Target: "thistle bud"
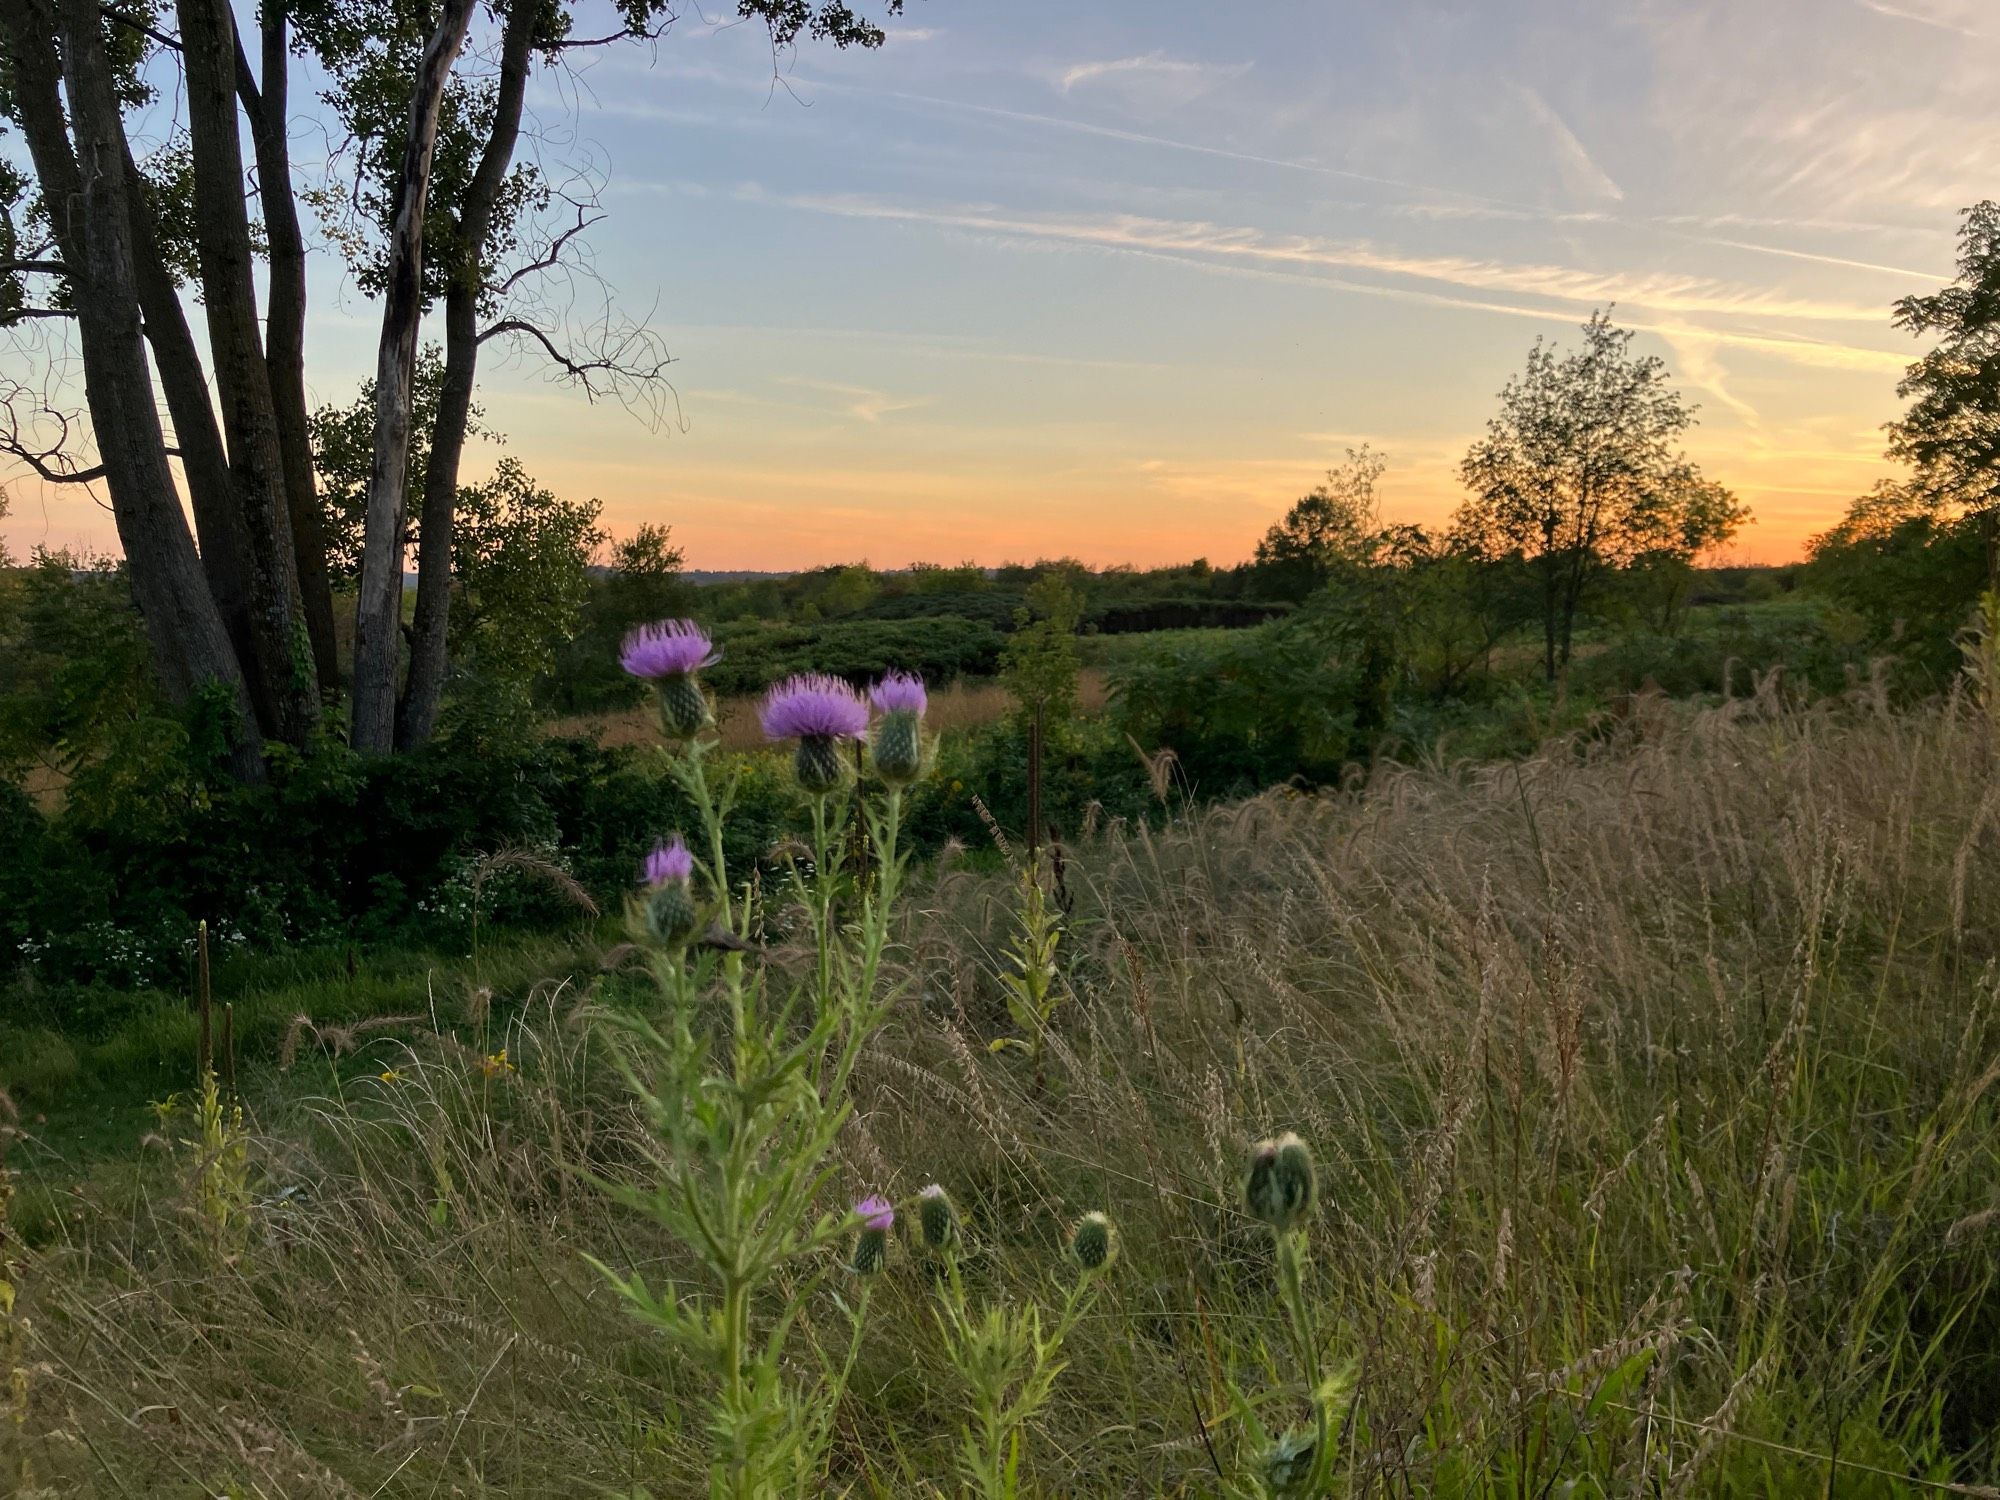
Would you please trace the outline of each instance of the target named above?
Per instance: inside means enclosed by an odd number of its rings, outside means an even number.
[[[713,722],[712,710],[696,675],[720,658],[706,632],[690,620],[668,620],[640,627],[626,636],[621,648],[621,664],[627,673],[654,683],[663,732],[672,741],[687,741]]]
[[[643,937],[671,948],[683,948],[699,929],[701,918],[691,887],[693,857],[678,834],[670,842],[657,843],[642,864],[641,877],[644,890],[639,900],[638,923]]]
[[[886,1262],[888,1234],[894,1223],[894,1210],[888,1200],[878,1195],[870,1195],[854,1205],[854,1212],[862,1218],[862,1227],[856,1241],[850,1265],[856,1273],[864,1276],[873,1275],[882,1270]]]
[[[927,692],[921,679],[909,673],[891,672],[869,689],[870,699],[882,716],[875,727],[873,741],[873,765],[878,776],[889,786],[910,785],[922,774],[924,757],[922,718],[927,708]]]
[[[1297,1134],[1289,1132],[1261,1142],[1254,1148],[1243,1189],[1244,1206],[1247,1212],[1281,1234],[1300,1227],[1313,1211],[1316,1198],[1316,1173],[1309,1148]]]
[[[818,673],[790,678],[770,691],[760,711],[760,721],[768,740],[796,739],[795,772],[802,789],[814,796],[823,796],[840,786],[845,770],[839,742],[865,739],[869,717],[868,704],[845,681]]]
[[[1090,1212],[1078,1222],[1072,1234],[1069,1247],[1070,1256],[1084,1273],[1093,1273],[1107,1269],[1116,1259],[1118,1252],[1117,1232],[1114,1223],[1103,1212]]]
[[[656,700],[663,731],[669,740],[680,741],[689,740],[713,723],[713,713],[707,694],[693,673],[663,677],[656,682]]]
[[[797,740],[794,757],[795,774],[801,789],[814,796],[822,796],[836,790],[842,783],[845,767],[837,741],[830,736],[806,735]]]
[[[953,1204],[942,1185],[934,1183],[922,1189],[918,1197],[917,1216],[923,1244],[932,1251],[941,1251],[954,1246],[958,1237],[958,1218]]]
[[[650,937],[665,947],[682,949],[694,937],[700,926],[700,918],[688,882],[670,882],[651,889],[644,898],[645,929]]]

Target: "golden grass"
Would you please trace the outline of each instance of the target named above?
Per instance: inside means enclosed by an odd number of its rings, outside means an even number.
[[[1766,696],[1700,714],[1643,702],[1608,744],[1555,746],[1519,764],[1382,771],[1340,795],[1268,795],[1156,828],[1115,827],[1067,856],[1069,990],[1038,1067],[985,1046],[1008,1022],[995,963],[1014,903],[1009,877],[945,865],[908,903],[902,1010],[869,1056],[838,1164],[837,1195],[946,1183],[966,1212],[980,1290],[1027,1297],[1055,1275],[1067,1223],[1100,1206],[1120,1221],[1125,1253],[1036,1432],[1024,1494],[1219,1495],[1254,1467],[1223,1395],[1227,1378],[1273,1392],[1267,1420],[1304,1410],[1267,1353],[1278,1338],[1268,1243],[1233,1206],[1246,1143],[1288,1127],[1316,1144],[1325,1188],[1310,1283],[1330,1353],[1354,1374],[1340,1494],[1991,1494],[2000,1406],[1995,1250],[2000,852],[1992,836],[1994,749],[1982,716],[1955,704],[1899,717],[1865,701],[1799,713]],[[233,1266],[204,1261],[181,1187],[158,1176],[99,1181],[41,1209],[27,1292],[42,1359],[30,1427],[36,1470],[62,1494],[706,1494],[696,1379],[630,1323],[580,1257],[587,1251],[664,1283],[686,1268],[672,1249],[577,1175],[630,1173],[650,1158],[590,1016],[619,992],[610,976],[591,994],[560,987],[517,998],[504,1029],[466,1039],[422,1025],[364,1046],[365,1070],[305,1062],[261,1098],[257,1239]],[[837,1438],[835,1494],[945,1495],[958,1417],[920,1274],[901,1258],[884,1274]],[[800,1338],[840,1340],[826,1291],[803,1303]]]

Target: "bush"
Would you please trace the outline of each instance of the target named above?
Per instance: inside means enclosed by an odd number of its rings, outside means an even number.
[[[1025,607],[1025,595],[1019,591],[991,590],[901,594],[883,598],[856,612],[853,618],[860,621],[953,618],[974,622],[1003,633],[1014,630],[1018,611]]]
[[[1249,791],[1296,778],[1319,782],[1334,781],[1349,760],[1365,755],[1384,720],[1390,664],[1374,621],[1324,593],[1286,620],[1248,630],[1217,635],[1178,637],[1157,651],[1140,653],[1111,670],[1117,725],[1148,751],[1172,749],[1188,781],[1206,797]]]
[[[1083,621],[1085,629],[1108,635],[1200,628],[1242,628],[1263,624],[1288,614],[1293,607],[1289,602],[1197,598],[1169,599],[1108,602],[1086,610]]]
[[[894,668],[917,673],[935,686],[963,676],[990,676],[998,667],[1003,638],[993,627],[953,616],[906,620],[850,620],[821,625],[775,625],[762,622],[720,629],[717,636],[724,657],[706,676],[713,690],[727,694],[753,694],[794,673],[821,672],[861,684]]]

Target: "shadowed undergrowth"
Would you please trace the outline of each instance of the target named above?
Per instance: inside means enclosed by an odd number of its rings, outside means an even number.
[[[1021,902],[1015,877],[944,866],[905,898],[899,1006],[860,1062],[827,1206],[945,1183],[964,1217],[963,1278],[977,1297],[1048,1301],[1069,1225],[1100,1206],[1118,1222],[1124,1255],[1064,1344],[1068,1366],[1036,1419],[1021,1488],[1046,1495],[1231,1494],[1257,1469],[1231,1390],[1261,1390],[1267,1427],[1297,1423],[1270,1237],[1237,1207],[1246,1146],[1286,1128],[1314,1144],[1322,1191],[1305,1278],[1326,1360],[1348,1383],[1334,1487],[1339,1494],[1969,1494],[1999,1478],[2000,1329],[1994,970],[2000,877],[1990,820],[2000,805],[1987,720],[1963,703],[1897,716],[1860,704],[1804,714],[1760,697],[1694,716],[1641,706],[1611,743],[1467,770],[1383,770],[1346,795],[1265,797],[1065,851],[1061,999],[1037,1048],[990,1049],[1011,1030],[1004,961]],[[584,1252],[664,1284],[691,1273],[672,1241],[589,1185],[656,1161],[597,1015],[638,992],[613,972],[582,985],[522,986],[468,1023],[380,1031],[337,1061],[307,1040],[289,1071],[249,1078],[251,1207],[241,1243],[217,1245],[178,1147],[15,1211],[32,1244],[15,1271],[29,1380],[15,1449],[53,1494],[704,1494],[708,1480],[696,1374],[633,1320]],[[832,1438],[834,1479],[857,1494],[948,1494],[961,1416],[922,1259],[892,1244]],[[796,1340],[839,1358],[849,1334],[830,1285],[798,1298]]]

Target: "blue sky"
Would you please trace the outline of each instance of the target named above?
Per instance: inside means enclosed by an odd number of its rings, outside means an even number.
[[[1889,303],[1950,276],[1957,209],[2000,188],[2000,16],[1978,0],[1452,0],[1452,4],[912,1],[881,52],[772,54],[759,29],[686,18],[653,48],[606,51],[532,89],[540,153],[554,175],[584,159],[605,179],[594,259],[626,312],[650,317],[673,357],[677,408],[659,429],[550,385],[527,359],[490,367],[481,401],[532,473],[565,492],[600,496],[613,529],[666,520],[698,566],[786,568],[865,557],[881,565],[1075,554],[1096,563],[1236,558],[1348,445],[1368,440],[1389,455],[1384,504],[1391,518],[1441,520],[1456,502],[1456,462],[1537,335],[1568,339],[1593,306],[1612,303],[1703,406],[1689,452],[1754,507],[1740,556],[1784,559],[1888,469],[1879,452],[1911,341],[1889,326]],[[344,398],[372,360],[372,309],[320,271],[309,358],[317,398]],[[16,493],[15,543],[109,535],[87,500]]]

